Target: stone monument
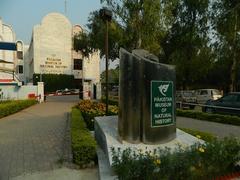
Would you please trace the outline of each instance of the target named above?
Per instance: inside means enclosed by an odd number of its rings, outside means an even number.
[[[118,130],[120,139],[133,143],[138,143],[142,142],[146,144],[153,144],[164,143],[170,141],[176,137],[176,127],[175,104],[175,68],[176,67],[159,63],[157,57],[144,50],[134,50],[131,54],[122,48],[120,51],[120,77],[119,110]]]
[[[100,179],[117,179],[111,171],[112,159],[112,148],[123,150],[129,148],[136,152],[149,151],[153,151],[159,148],[168,148],[172,150],[179,146],[187,147],[192,145],[197,142],[202,143],[203,141],[184,132],[176,128],[175,84],[176,84],[175,70],[174,66],[159,63],[157,57],[144,50],[133,50],[131,53],[121,48],[120,53],[120,81],[119,104],[119,116],[104,116],[95,118],[95,138],[100,148],[97,151],[99,162],[99,169]]]
[[[148,144],[164,143],[176,138],[176,127],[175,104],[175,84],[176,78],[174,66],[167,65],[159,63],[157,57],[144,50],[134,50],[131,54],[122,48],[120,51],[120,72],[119,81],[120,85],[119,108],[119,113],[118,128],[120,139],[125,140],[131,143],[137,143],[141,142]]]

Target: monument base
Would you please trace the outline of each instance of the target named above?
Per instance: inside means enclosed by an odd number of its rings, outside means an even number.
[[[111,167],[112,163],[112,154],[111,149],[114,148],[116,149],[119,148],[122,150],[129,148],[136,151],[140,150],[145,151],[147,148],[148,152],[149,150],[153,151],[154,149],[167,147],[173,150],[179,146],[186,147],[190,146],[196,143],[204,143],[204,141],[193,136],[178,129],[177,128],[176,134],[176,138],[173,140],[169,142],[162,144],[150,145],[141,143],[139,144],[132,144],[125,141],[120,142],[118,139],[119,139],[118,134],[118,116],[105,116],[101,117],[96,117],[95,120],[95,138],[99,146],[104,154],[105,159],[106,157],[105,165],[101,165],[101,167],[105,166],[106,167]],[[110,177],[114,177],[113,173],[109,170],[109,179],[111,179]],[[101,168],[99,171],[100,175],[100,179],[102,179],[101,176]],[[106,176],[106,170],[104,170],[104,176]],[[99,160],[101,161],[101,157]],[[100,164],[103,162],[99,162]]]

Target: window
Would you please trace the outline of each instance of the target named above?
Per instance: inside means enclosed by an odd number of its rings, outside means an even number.
[[[220,91],[218,90],[212,90],[211,93],[213,95],[221,95]]]
[[[21,74],[23,73],[23,67],[24,66],[20,65],[18,67],[18,73]]]
[[[200,95],[207,95],[208,93],[208,91],[206,90],[202,90],[200,93]]]
[[[238,94],[237,101],[238,102],[240,102],[240,94]]]
[[[23,59],[23,52],[21,51],[17,51],[17,58],[19,59]]]
[[[74,59],[74,70],[82,70],[82,64],[83,60],[81,59]]]

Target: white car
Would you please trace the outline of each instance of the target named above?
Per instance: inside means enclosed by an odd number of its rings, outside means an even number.
[[[54,93],[57,95],[62,95],[63,94],[63,90],[58,90]]]
[[[178,104],[180,108],[190,107],[188,108],[193,109],[195,108],[195,106],[194,104],[196,104],[196,99],[194,91],[189,90],[185,91],[187,90],[183,91],[176,91],[176,98],[177,106]]]
[[[199,104],[203,104],[205,103],[209,100],[216,100],[222,97],[222,95],[220,91],[216,89],[199,89],[195,91],[197,103]]]

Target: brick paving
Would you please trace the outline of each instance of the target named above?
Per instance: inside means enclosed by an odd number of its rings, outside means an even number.
[[[46,103],[38,104],[13,115],[0,119],[0,180],[7,180],[19,175],[24,174],[56,169],[61,165],[62,161],[71,158],[70,152],[69,135],[69,123],[68,118],[71,108],[78,100],[78,96],[68,96],[66,97],[49,97]]]

